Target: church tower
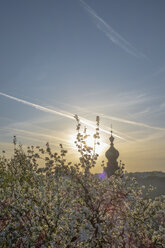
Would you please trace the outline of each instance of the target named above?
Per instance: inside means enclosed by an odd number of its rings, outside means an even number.
[[[104,168],[104,172],[106,173],[107,177],[109,177],[115,173],[115,171],[119,169],[118,163],[117,160],[119,156],[119,153],[117,149],[115,149],[114,145],[113,141],[114,143],[114,138],[111,130],[111,135],[109,141],[110,139],[110,148],[106,151],[105,155],[108,160],[107,165],[108,166]]]

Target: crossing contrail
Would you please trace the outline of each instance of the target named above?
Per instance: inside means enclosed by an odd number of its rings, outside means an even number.
[[[56,115],[57,115],[70,119],[74,120],[75,119],[73,114],[67,112],[67,113],[60,111],[59,111],[52,109],[36,104],[33,103],[16,97],[6,94],[2,92],[0,92],[0,95],[10,99],[21,103],[32,107],[38,110],[49,113]],[[94,128],[96,128],[96,124],[95,126],[94,123],[82,117],[79,117],[81,123],[86,125],[87,126]],[[111,134],[111,132],[105,129],[100,128],[100,131],[105,133],[107,134]],[[114,133],[114,137],[115,136],[120,139],[125,140],[123,137],[119,136],[118,135]]]
[[[90,7],[85,1],[81,0],[79,0],[82,5],[84,8],[96,22],[96,24],[97,28],[107,36],[110,41],[122,49],[126,52],[138,58],[147,58],[146,55],[140,52],[129,42],[124,38],[114,29],[102,18],[97,14],[95,10]]]

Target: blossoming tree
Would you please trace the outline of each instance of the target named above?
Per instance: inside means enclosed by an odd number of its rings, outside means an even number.
[[[91,168],[95,166],[98,155],[95,151],[95,146],[99,145],[99,117],[96,121],[97,127],[94,136],[94,148],[88,147],[86,143],[86,129],[82,133],[79,119],[76,115],[77,125],[77,138],[76,143],[80,157],[79,163],[74,164],[66,161],[66,155],[67,151],[60,144],[60,153],[53,152],[47,142],[45,149],[38,147],[28,147],[27,151],[24,151],[21,146],[17,146],[15,137],[14,140],[14,154],[12,158],[7,159],[5,154],[0,157],[0,247],[15,247],[19,248],[26,247],[38,247],[73,248],[77,247],[88,248],[110,248],[124,247],[129,248],[142,247],[146,248],[159,247],[165,247],[165,195],[151,201],[149,193],[150,188],[144,196],[143,187],[140,187],[134,178],[128,178],[124,173],[123,167],[114,175],[109,178],[100,179],[90,172]],[[40,167],[41,161],[44,162],[44,166]]]

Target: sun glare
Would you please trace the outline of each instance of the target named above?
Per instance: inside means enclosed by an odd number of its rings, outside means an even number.
[[[93,139],[94,132],[88,130],[87,133],[88,137],[85,139],[87,146],[88,146],[92,148],[94,148],[94,137]],[[97,141],[101,144],[99,145],[97,144],[95,149],[96,153],[100,154],[99,155],[103,154],[101,153],[106,149],[108,145],[105,143],[100,139]],[[73,147],[73,148],[77,150],[76,144],[75,143],[76,139],[76,135],[74,134],[75,135],[70,135],[70,141]]]

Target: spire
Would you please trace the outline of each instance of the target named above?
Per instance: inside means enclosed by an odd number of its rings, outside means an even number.
[[[107,167],[105,167],[105,171],[108,177],[109,177],[114,174],[117,169],[119,169],[118,163],[117,160],[119,156],[119,153],[117,149],[115,149],[114,144],[114,139],[115,139],[113,135],[112,126],[111,124],[111,135],[109,139],[110,141],[110,148],[106,151],[105,155],[108,160],[107,165]]]
[[[115,145],[113,143],[114,140],[112,128],[112,123],[111,126],[111,135],[109,139],[111,143],[111,146]]]

